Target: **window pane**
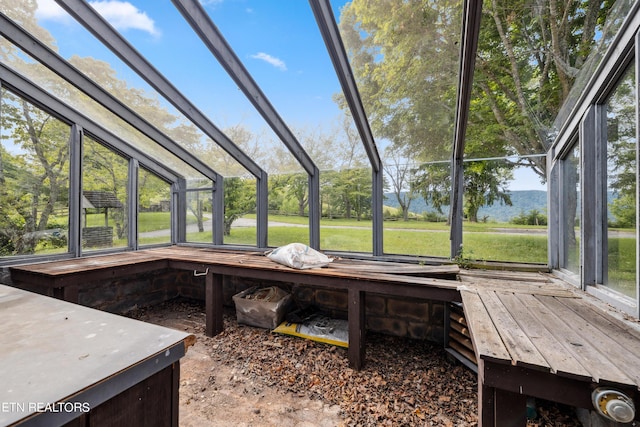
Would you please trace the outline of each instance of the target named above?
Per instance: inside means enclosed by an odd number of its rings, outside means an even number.
[[[269,191],[268,242],[269,246],[280,246],[294,242],[309,244],[308,177],[305,172],[293,172],[269,176]],[[321,183],[321,201],[324,188]],[[320,180],[325,177],[322,173]]]
[[[521,166],[522,157],[499,159],[471,160],[464,162],[464,181],[465,189],[463,199],[464,218],[463,229],[463,260],[480,261],[502,261],[532,263],[547,263],[547,197],[546,186],[531,166]],[[544,157],[529,157],[530,162],[544,162]]]
[[[69,147],[70,127],[7,90],[2,90],[0,164],[0,256],[59,253],[68,252],[67,233],[69,226]]]
[[[450,253],[449,226],[448,221],[450,197],[450,162],[435,162],[418,165],[411,163],[408,156],[396,157],[397,151],[388,150],[384,164],[386,184],[384,206],[384,252],[390,254],[406,254],[422,256],[436,256],[448,258]]]
[[[187,228],[187,242],[213,243],[213,238],[211,217],[212,219],[212,198],[211,181],[206,181],[204,187],[209,188],[201,191],[189,191],[186,193],[187,201],[186,224]]]
[[[636,297],[636,179],[637,173],[636,152],[637,148],[636,131],[636,109],[635,68],[631,66],[607,103],[607,180],[608,264],[606,285],[612,289],[634,298]]]
[[[581,222],[579,206],[580,162],[580,153],[579,146],[576,144],[567,158],[563,161],[562,178],[562,198],[563,202],[561,206],[563,226],[563,243],[562,266],[567,269],[576,274],[580,274],[580,250],[579,243]]]
[[[82,226],[82,250],[93,250],[102,248],[121,247],[128,246],[128,230],[127,205],[128,161],[118,154],[108,148],[85,136],[83,147],[83,171]]]
[[[145,169],[140,169],[138,184],[139,193],[138,230],[138,245],[166,243],[171,242],[171,185]]]
[[[372,193],[371,170],[367,167],[349,167],[340,170],[328,171],[322,174],[321,181],[322,220],[320,230],[321,249],[357,252],[372,252]]]
[[[223,240],[225,244],[256,245],[257,241],[256,211],[257,201],[257,193],[256,180],[253,178],[231,177],[224,179],[224,233]]]

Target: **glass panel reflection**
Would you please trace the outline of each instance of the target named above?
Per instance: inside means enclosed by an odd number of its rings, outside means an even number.
[[[139,195],[138,212],[138,245],[166,243],[171,242],[171,185],[150,172],[141,168],[139,173],[138,186]]]
[[[127,208],[128,194],[127,190],[128,178],[128,160],[112,150],[90,138],[85,136],[83,142],[82,183],[82,250],[94,250],[106,248],[128,247],[128,220]]]
[[[637,209],[636,194],[637,165],[636,158],[637,145],[636,132],[636,98],[635,67],[631,66],[607,102],[607,154],[608,258],[607,278],[605,283],[609,288],[631,297],[636,297],[636,213]]]
[[[321,178],[322,219],[320,229],[321,249],[334,250],[358,252],[372,252],[372,193],[371,170],[367,167],[347,167],[341,170],[324,172]]]
[[[579,205],[580,169],[580,151],[579,146],[577,143],[563,162],[562,177],[562,203],[561,207],[563,226],[563,243],[562,266],[568,270],[576,274],[580,274],[580,249],[579,242],[581,225],[581,221]]]
[[[187,210],[186,215],[187,231],[186,238],[187,242],[212,243],[213,239],[211,218],[212,216],[212,192],[210,182],[208,182],[208,185],[204,185],[205,189],[198,191],[187,191],[186,195],[187,199]]]
[[[0,143],[0,256],[61,253],[68,251],[69,208],[69,147],[70,127],[49,114],[10,92],[2,89]]]
[[[465,215],[462,256],[465,260],[478,261],[502,261],[532,263],[547,263],[547,197],[546,186],[541,183],[539,176],[530,166],[521,166],[522,158],[506,158],[504,159],[475,160],[464,163],[465,175],[464,211]]]
[[[224,178],[224,235],[223,239],[225,244],[256,245],[257,239],[257,230],[255,218],[257,203],[257,191],[256,180],[252,178],[232,177]]]
[[[401,155],[392,149],[388,149],[385,153],[386,160],[384,167],[386,183],[384,206],[384,253],[449,257],[450,247],[448,222],[450,198],[450,162],[436,162],[417,165],[410,162],[408,156]]]

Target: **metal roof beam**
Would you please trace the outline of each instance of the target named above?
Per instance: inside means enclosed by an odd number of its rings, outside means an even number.
[[[310,176],[316,175],[318,171],[313,161],[301,145],[267,98],[216,26],[201,5],[198,0],[172,0],[175,6],[196,33],[253,105]]]
[[[451,254],[452,258],[460,254],[462,242],[463,192],[464,188],[463,169],[463,162],[465,143],[465,138],[473,81],[473,77],[475,65],[482,12],[482,0],[465,0],[463,6],[459,79],[457,93],[457,100],[451,168],[452,185],[451,192],[450,227]]]
[[[383,204],[384,192],[382,163],[375,142],[348,58],[329,0],[310,0],[310,4],[342,88],[346,100],[373,170],[372,183],[373,246],[372,251],[374,255],[383,255]]]
[[[381,170],[381,160],[369,124],[368,120],[346,52],[331,7],[330,0],[309,0],[319,28],[332,61],[348,105],[374,171],[377,172]]]
[[[259,179],[262,175],[262,169],[221,131],[193,104],[180,92],[157,70],[122,36],[99,14],[83,0],[56,0],[56,2],[115,54],[178,110],[188,118],[199,128],[253,175]]]
[[[129,124],[173,154],[187,162],[195,169],[210,179],[215,180],[218,174],[196,157],[169,138],[143,118],[74,67],[63,58],[23,29],[5,15],[0,12],[0,33],[10,41],[33,57],[53,72],[90,97],[95,101]]]
[[[36,103],[39,107],[53,112],[62,119],[79,125],[86,131],[102,141],[108,143],[115,149],[132,158],[136,158],[142,161],[145,167],[167,180],[175,182],[180,174],[169,169],[155,158],[149,156],[130,145],[97,123],[43,90],[32,82],[10,69],[4,64],[0,63],[0,79],[3,83],[3,87],[6,87],[31,101]]]

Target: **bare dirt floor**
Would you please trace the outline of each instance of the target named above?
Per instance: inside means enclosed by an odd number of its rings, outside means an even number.
[[[320,427],[330,426],[477,426],[477,376],[471,370],[451,359],[440,346],[427,342],[373,334],[367,335],[365,368],[359,372],[349,368],[346,349],[274,333],[264,329],[237,324],[232,308],[225,312],[223,334],[210,338],[204,335],[205,316],[203,305],[199,302],[174,300],[152,308],[137,310],[129,315],[140,320],[192,333],[198,338],[181,361],[181,372],[179,422],[181,427],[232,426]],[[528,427],[549,426],[580,426],[571,409],[546,402],[537,402],[537,417],[528,422]]]

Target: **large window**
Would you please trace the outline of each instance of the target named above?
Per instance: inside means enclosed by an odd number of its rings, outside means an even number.
[[[171,189],[170,184],[145,169],[141,168],[139,172],[138,185],[138,241],[138,245],[169,243],[171,242]]]
[[[64,123],[20,97],[3,88],[2,93],[0,136],[0,256],[64,253],[68,251],[69,209],[69,148],[70,126]]]
[[[579,243],[581,222],[580,217],[579,200],[580,196],[579,192],[580,180],[580,148],[576,143],[562,163],[562,180],[561,195],[562,199],[561,208],[562,234],[562,243],[561,266],[576,275],[580,275],[580,247]]]
[[[608,250],[605,261],[607,266],[604,284],[611,289],[633,298],[636,298],[636,215],[637,211],[636,188],[637,176],[636,97],[635,66],[631,66],[626,72],[607,102],[607,139],[606,152],[607,226],[607,242]]]
[[[128,160],[117,153],[86,136],[83,142],[82,205],[82,250],[123,247],[128,246],[128,217],[126,208],[128,199],[127,188],[129,176]]]

